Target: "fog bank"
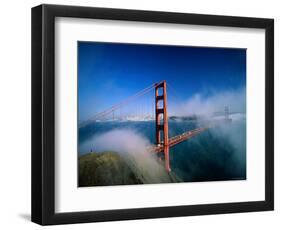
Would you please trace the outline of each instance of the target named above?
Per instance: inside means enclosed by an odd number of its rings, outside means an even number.
[[[189,116],[193,115],[206,116],[210,116],[215,113],[224,111],[225,106],[228,106],[230,113],[233,112],[246,113],[246,88],[239,88],[241,89],[216,92],[211,93],[208,97],[198,93],[194,95],[190,98],[182,103],[178,104],[174,107],[171,107],[170,115],[179,116]]]

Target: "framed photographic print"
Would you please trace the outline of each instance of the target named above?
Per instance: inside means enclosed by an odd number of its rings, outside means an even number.
[[[274,21],[270,19],[175,13],[52,5],[40,5],[32,9],[32,221],[43,225],[183,216],[274,210],[274,160]]]

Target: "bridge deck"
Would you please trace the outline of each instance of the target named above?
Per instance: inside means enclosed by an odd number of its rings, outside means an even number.
[[[169,147],[171,147],[182,142],[191,138],[210,128],[211,127],[202,127],[200,128],[199,128],[185,132],[179,135],[175,136],[171,138],[169,138]],[[164,147],[163,144],[161,145],[152,145],[152,146],[148,148],[148,151],[152,153],[154,152],[155,153],[163,152],[164,151]]]

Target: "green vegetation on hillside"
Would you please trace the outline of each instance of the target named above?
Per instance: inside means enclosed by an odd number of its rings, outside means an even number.
[[[87,154],[79,157],[79,187],[92,186],[116,185],[133,184],[142,184],[141,180],[136,176],[132,170],[128,165],[124,159],[120,157],[117,153],[112,152],[92,153]]]

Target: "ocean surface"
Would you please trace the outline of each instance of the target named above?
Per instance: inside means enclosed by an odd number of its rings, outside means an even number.
[[[174,173],[185,182],[232,180],[242,180],[246,179],[246,118],[244,114],[230,115],[232,122],[224,122],[190,139],[170,148],[170,165]],[[134,138],[131,133],[122,139],[120,135],[126,135],[126,131],[133,131],[141,138],[146,140],[140,143],[151,144],[155,144],[155,121],[118,121],[94,122],[86,126],[79,128],[79,156],[90,152],[117,151],[111,143],[115,141],[123,143],[127,141],[130,145],[130,139]],[[175,136],[189,130],[204,126],[204,122],[195,120],[181,120],[183,119],[173,120],[169,119],[169,137]],[[119,137],[107,135],[105,134],[116,131],[121,130]],[[101,139],[98,144],[95,140],[101,136],[106,136],[101,148]],[[135,138],[134,141],[139,140]]]

